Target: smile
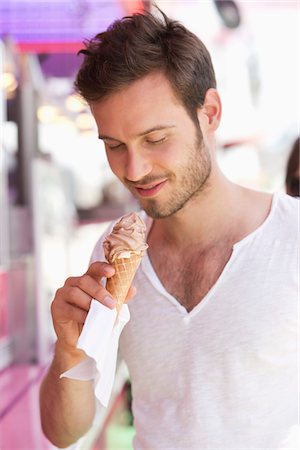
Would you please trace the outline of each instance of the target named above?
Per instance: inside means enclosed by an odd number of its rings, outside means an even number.
[[[168,180],[164,180],[158,183],[140,186],[135,186],[134,188],[138,195],[142,197],[151,197],[157,194],[163,187],[167,181]]]

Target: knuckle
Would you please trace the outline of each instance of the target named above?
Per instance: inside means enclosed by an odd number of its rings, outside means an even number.
[[[78,289],[75,287],[70,287],[68,291],[68,301],[74,302],[73,301],[77,299],[78,293]]]
[[[77,286],[82,290],[84,290],[88,282],[89,278],[89,276],[85,274],[83,275],[82,276],[78,278],[77,282]]]
[[[63,289],[65,289],[61,287],[56,290],[52,304],[57,302],[57,299],[61,297],[63,292]]]
[[[58,302],[57,299],[57,297],[56,296],[52,302],[51,302],[50,306],[50,310],[51,314],[53,317],[59,315],[62,309],[63,309],[62,302]]]
[[[73,284],[74,280],[74,277],[68,277],[65,281],[65,282],[64,286],[68,286]]]
[[[55,308],[55,302],[54,299],[51,303],[50,308],[51,314],[53,315]]]

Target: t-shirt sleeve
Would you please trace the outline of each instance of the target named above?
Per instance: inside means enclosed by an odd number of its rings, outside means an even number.
[[[113,222],[110,222],[106,229],[97,242],[93,250],[89,261],[89,265],[97,261],[106,261],[104,254],[103,243],[106,237],[111,231],[113,227]]]

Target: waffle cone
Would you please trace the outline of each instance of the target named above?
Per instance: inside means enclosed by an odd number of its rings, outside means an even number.
[[[115,274],[111,277],[107,279],[106,288],[117,302],[116,310],[119,312],[126,298],[129,289],[131,285],[136,272],[142,257],[140,254],[132,253],[130,258],[116,258],[114,262],[111,263],[115,270]]]

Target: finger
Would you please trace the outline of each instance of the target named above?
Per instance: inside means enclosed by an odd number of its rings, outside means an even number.
[[[62,302],[56,298],[51,305],[51,311],[54,322],[58,321],[61,324],[65,322],[67,323],[73,321],[80,323],[84,323],[88,312],[75,305],[70,304],[66,302]]]
[[[83,309],[87,311],[89,309],[91,300],[93,298],[99,301],[106,306],[112,309],[116,307],[116,302],[109,293],[96,279],[89,275],[86,274],[80,277],[71,277],[66,280],[64,287],[58,289],[55,298],[57,302],[58,299],[60,305],[64,302],[71,304],[77,305]]]
[[[65,293],[64,293],[66,300],[66,302],[72,305],[75,305],[83,310],[88,311],[90,307],[91,299],[92,301],[92,296],[87,294],[83,290],[76,286],[71,286],[69,287],[65,287]]]
[[[97,281],[91,276],[86,274],[78,279],[77,286],[83,291],[96,300],[100,301],[104,305],[112,309],[116,307],[116,301],[106,289]]]
[[[95,262],[90,265],[90,266],[87,271],[86,274],[92,276],[93,278],[100,279],[104,277],[110,277],[114,275],[115,271],[113,267],[106,262]]]
[[[72,320],[83,325],[86,320],[87,314],[88,314],[87,311],[82,310],[84,309],[77,308],[71,305],[68,305],[69,307],[67,312],[68,316],[68,322],[70,319]]]
[[[64,286],[76,286],[77,283],[79,278],[81,277],[78,276],[76,277],[68,277],[65,281]],[[58,292],[60,290],[59,288]]]
[[[129,289],[129,290],[126,297],[126,302],[132,299],[136,294],[137,290],[135,286],[131,286]]]
[[[100,280],[105,277],[106,278],[108,278],[114,275],[115,271],[115,269],[111,265],[106,262],[93,262],[89,267],[86,273],[85,274],[91,276],[96,279]],[[82,276],[78,276],[74,277],[68,277],[63,285],[68,286],[76,286],[78,281],[81,277]]]
[[[80,309],[82,308],[75,307],[72,305],[68,304],[66,310],[66,311],[68,315],[68,321],[71,320],[80,324],[84,324],[84,323],[86,320],[87,315],[87,311]]]

